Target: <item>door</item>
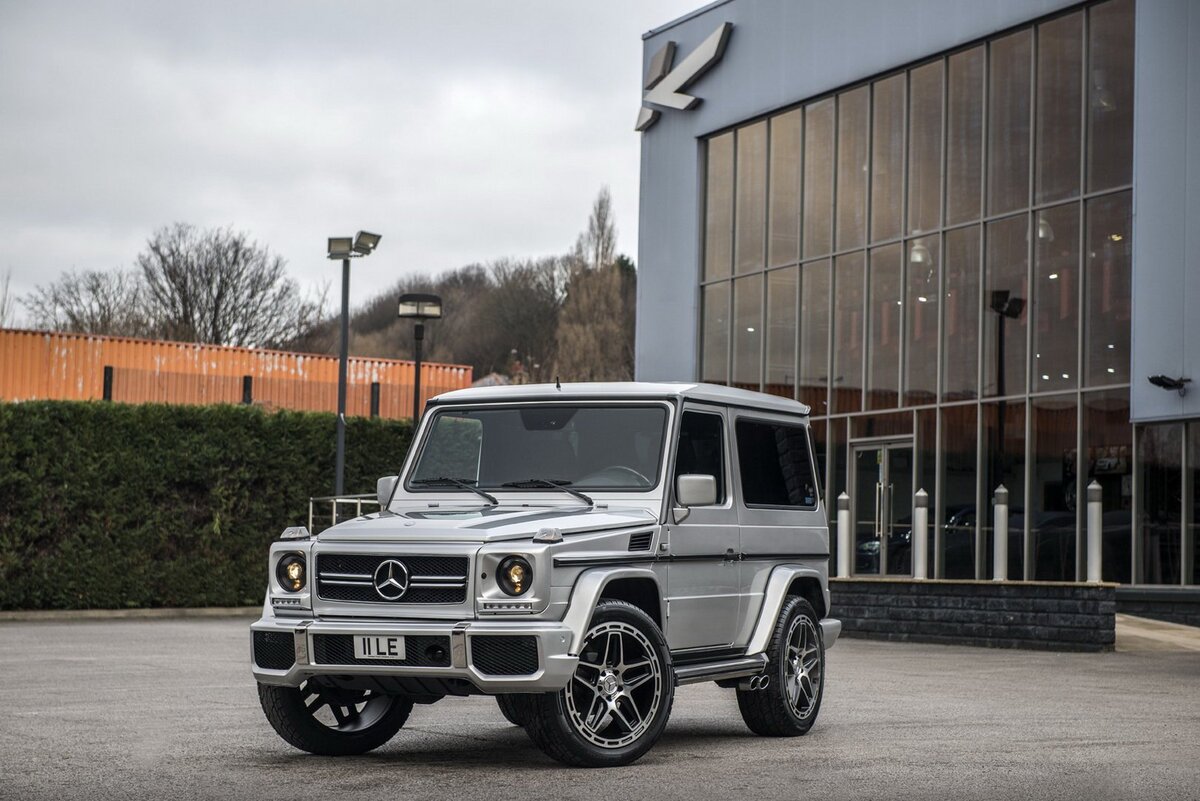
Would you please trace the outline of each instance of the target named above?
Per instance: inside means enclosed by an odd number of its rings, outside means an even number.
[[[717,504],[709,506],[693,506],[681,523],[669,525],[667,578],[668,616],[665,633],[670,650],[722,647],[730,646],[735,638],[739,607],[739,575],[740,529],[732,492],[726,418],[722,410],[688,406],[682,414],[671,486],[672,508],[676,506],[674,498],[677,476],[685,474],[714,475],[718,490]]]
[[[854,573],[858,575],[911,575],[911,536],[913,489],[913,444],[911,439],[857,444],[852,447],[852,512],[854,523]]]

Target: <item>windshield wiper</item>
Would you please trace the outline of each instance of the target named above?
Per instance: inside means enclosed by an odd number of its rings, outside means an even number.
[[[564,480],[554,480],[538,478],[531,478],[520,481],[503,482],[502,487],[511,488],[541,488],[556,489],[566,492],[591,506],[595,506],[593,499],[587,495],[568,486],[572,482]]]
[[[493,506],[499,505],[498,500],[490,494],[478,488],[466,480],[462,479],[447,477],[414,479],[410,483],[414,485],[426,485],[430,486],[443,485],[452,485],[473,492],[486,500]]]

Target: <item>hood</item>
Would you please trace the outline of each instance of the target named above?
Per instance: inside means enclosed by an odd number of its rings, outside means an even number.
[[[565,535],[603,530],[617,530],[657,523],[656,517],[646,509],[634,507],[613,507],[500,505],[495,507],[457,507],[425,508],[372,514],[341,523],[320,533],[319,541],[398,541],[485,542],[531,538],[540,528],[557,528]]]

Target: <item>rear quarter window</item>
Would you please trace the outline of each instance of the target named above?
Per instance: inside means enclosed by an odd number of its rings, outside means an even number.
[[[810,459],[807,431],[805,427],[774,422],[741,419],[737,421],[735,430],[743,501],[748,506],[815,508],[818,502],[817,487]]]

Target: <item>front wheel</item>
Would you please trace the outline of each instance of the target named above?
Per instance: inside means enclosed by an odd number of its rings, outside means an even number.
[[[502,694],[496,696],[497,704],[505,719],[516,726],[523,727],[527,725],[532,714],[532,705],[531,696],[527,694]]]
[[[410,714],[413,704],[407,697],[380,694],[369,690],[346,690],[321,685],[309,680],[297,688],[258,684],[261,705],[271,725],[284,740],[299,749],[315,754],[335,756],[363,754],[384,744],[400,730]]]
[[[567,687],[561,691],[532,697],[532,715],[526,730],[535,744],[554,759],[569,765],[588,767],[610,767],[628,764],[643,756],[660,737],[668,721],[674,694],[674,677],[669,650],[660,629],[646,613],[627,602],[612,600],[599,602],[581,646],[579,664]]]
[[[770,680],[766,689],[737,691],[739,709],[746,724],[754,733],[764,736],[797,736],[806,734],[815,722],[822,701],[825,670],[825,651],[819,622],[811,604],[801,597],[790,597],[783,606],[767,653],[769,660],[766,674]]]

